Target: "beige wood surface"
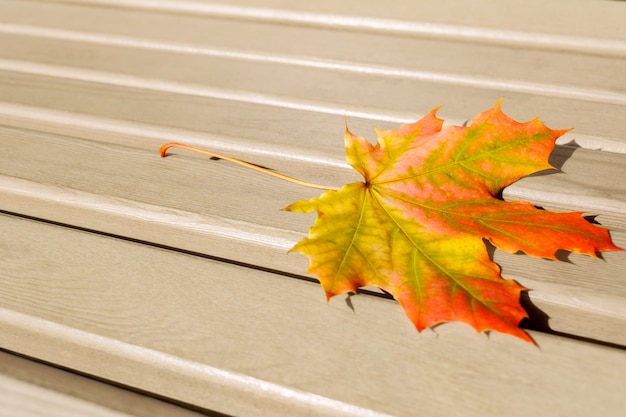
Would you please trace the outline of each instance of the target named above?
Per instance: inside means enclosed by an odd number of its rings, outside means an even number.
[[[116,112],[114,118],[207,131],[207,115],[228,125],[228,136],[260,136],[256,126],[232,126],[240,123],[214,112],[239,115],[225,107],[223,100],[334,114],[359,116],[377,120],[409,121],[439,105],[445,105],[446,117],[461,123],[504,96],[515,101],[514,116],[523,120],[541,116],[551,127],[576,127],[570,138],[583,146],[625,152],[624,138],[616,128],[622,124],[626,97],[625,64],[626,40],[621,22],[624,17],[623,6],[612,2],[578,1],[565,18],[554,20],[556,5],[536,7],[533,20],[519,18],[530,13],[527,4],[508,5],[508,18],[522,20],[517,25],[540,25],[545,45],[567,50],[559,53],[522,41],[513,49],[504,35],[491,38],[494,44],[485,45],[464,32],[451,39],[439,31],[423,36],[401,32],[392,36],[383,25],[375,30],[368,29],[366,23],[345,31],[336,19],[320,19],[305,25],[267,24],[270,13],[245,14],[245,7],[202,7],[202,2],[168,2],[120,1],[115,3],[132,8],[98,7],[39,2],[4,0],[0,5],[0,30],[3,52],[0,69],[23,74],[46,74],[47,89],[34,80],[31,95],[20,89],[15,100],[21,103],[43,103],[32,94],[43,94],[50,107],[103,116]],[[107,95],[95,101],[62,82],[67,79],[100,81],[102,87],[123,86],[195,96],[193,101],[180,97],[187,105],[172,106],[173,97],[153,100],[166,102],[146,113],[140,103],[112,106],[111,100],[123,100],[123,93],[99,93],[95,84],[92,95]],[[450,10],[450,4],[429,10],[427,6],[416,7],[412,2],[399,2],[393,7],[372,1],[356,9],[356,15],[392,14],[409,22],[421,16],[432,21],[459,20],[463,11]],[[507,22],[494,9],[490,15],[476,11],[463,16],[464,24],[505,26]],[[317,134],[310,137],[333,139],[322,122],[306,127]],[[293,17],[308,16],[291,9],[300,3],[289,1],[278,7]],[[355,10],[347,4],[317,4],[313,8],[346,8],[339,15]],[[560,36],[568,35],[569,42],[558,42],[547,35],[553,30]],[[174,15],[160,12],[158,5],[182,9]],[[275,112],[273,121],[293,117],[293,112]],[[222,9],[230,10],[231,18],[223,19]],[[53,46],[62,44],[64,53],[58,54]],[[597,21],[587,19],[593,13],[603,17]],[[216,134],[225,129],[217,126],[209,132]],[[574,41],[587,32],[592,36]],[[551,8],[551,13],[541,13],[544,7]],[[185,4],[196,5],[185,12]],[[586,50],[593,45],[596,55]],[[613,45],[610,53],[602,48]],[[219,109],[209,107],[217,101]]]
[[[323,291],[314,283],[76,230],[68,230],[14,217],[0,216],[2,230],[14,237],[11,246],[3,248],[2,328],[4,345],[67,367],[79,362],[83,371],[201,406],[238,415],[400,415],[451,415],[462,405],[463,415],[529,415],[558,409],[570,415],[619,415],[625,387],[626,354],[621,350],[533,332],[541,349],[502,334],[479,335],[463,324],[448,324],[418,335],[392,299],[359,295],[351,297],[352,311],[342,295],[326,305],[321,299]]]
[[[616,244],[626,247],[626,3],[606,1],[417,2],[244,0],[228,1],[115,0],[39,1],[1,0],[0,11],[0,347],[156,395],[229,415],[290,416],[379,416],[623,415],[626,366],[626,254],[605,253],[600,260],[563,253],[559,262],[493,252],[505,275],[530,288],[531,334],[539,348],[500,334],[478,334],[463,324],[446,324],[418,334],[395,302],[373,288],[351,297],[339,296],[326,305],[321,287],[306,274],[306,257],[286,252],[307,233],[314,217],[280,211],[288,204],[320,193],[176,149],[164,160],[157,155],[160,144],[175,140],[216,150],[307,180],[335,186],[360,179],[343,161],[344,116],[352,131],[373,139],[372,126],[387,128],[415,119],[436,106],[448,123],[463,123],[504,96],[504,110],[519,121],[539,117],[552,128],[575,128],[560,140],[551,162],[561,170],[521,180],[504,191],[504,199],[524,199],[547,209],[585,212],[611,231]],[[179,415],[186,410],[107,386],[101,396],[74,392],[83,382],[26,362],[22,365],[47,382],[27,377],[18,360],[0,370],[0,408],[13,411],[28,401],[31,415],[45,409],[64,415]],[[101,383],[90,381],[86,393],[98,392]],[[129,408],[111,405],[128,398]]]
[[[311,216],[282,212],[281,208],[298,199],[315,196],[318,192],[257,175],[241,168],[173,151],[173,155],[165,159],[158,158],[154,149],[88,141],[78,141],[74,138],[8,128],[4,133],[6,150],[1,154],[0,191],[5,197],[5,210],[187,250],[216,257],[300,275],[306,270],[307,262],[304,256],[286,253],[306,232],[312,221]],[[553,319],[554,330],[614,343],[626,344],[626,289],[623,272],[626,268],[626,257],[621,253],[605,253],[603,261],[577,255],[569,256],[571,263],[536,259],[495,251],[495,259],[502,267],[506,277],[516,279],[533,290],[530,294]],[[614,228],[613,237],[618,245],[626,246],[626,235],[623,228],[625,199],[619,174],[621,155],[605,153],[600,164],[592,158],[596,153],[577,149],[562,167],[564,173],[526,179],[510,189],[523,197],[548,195],[535,203],[551,208],[587,211],[594,205],[602,207],[605,214],[597,217],[604,225]],[[352,180],[352,174],[343,169],[328,169],[323,180],[333,185]],[[302,162],[290,163],[288,173],[303,177]],[[572,200],[565,190],[576,191],[589,202]],[[263,165],[276,166],[279,161],[260,157]],[[555,305],[570,312],[554,316],[552,309]],[[598,315],[591,322],[601,320],[605,326],[590,325],[590,316]],[[134,176],[132,182],[124,181],[129,172]],[[583,184],[592,190],[586,196]]]
[[[180,407],[82,376],[0,351],[0,411],[1,417],[57,417],[89,416],[100,417],[198,417],[204,414]]]

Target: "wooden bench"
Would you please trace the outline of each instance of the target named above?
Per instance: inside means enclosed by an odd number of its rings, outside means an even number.
[[[550,128],[576,128],[561,139],[552,161],[562,171],[523,179],[505,190],[504,199],[525,199],[548,209],[586,212],[611,231],[615,244],[626,248],[626,3],[605,1],[429,2],[240,0],[150,1],[146,0],[2,1],[0,8],[0,340],[0,408],[0,415],[40,415],[43,409],[63,415],[193,415],[199,412],[238,416],[525,416],[529,415],[620,416],[626,412],[626,254],[604,253],[601,260],[570,254],[563,263],[494,251],[504,275],[532,289],[525,302],[531,316],[525,324],[539,348],[500,333],[478,334],[465,324],[449,323],[418,334],[395,301],[374,291],[336,297],[326,304],[319,283],[305,274],[308,260],[287,250],[307,233],[314,217],[280,211],[289,203],[318,195],[319,191],[261,176],[236,166],[175,149],[167,159],[158,158],[159,145],[172,140],[208,148],[308,180],[339,185],[359,178],[344,162],[343,133],[345,116],[354,132],[374,138],[371,127],[388,128],[414,120],[440,104],[446,122],[460,124],[505,96],[503,110],[520,121],[540,116]],[[13,353],[84,375],[79,376],[15,357]]]

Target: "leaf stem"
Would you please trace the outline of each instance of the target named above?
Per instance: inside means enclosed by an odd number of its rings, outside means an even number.
[[[221,159],[250,168],[262,173],[301,185],[317,189],[332,190],[338,190],[338,187],[322,185],[309,182],[294,178],[244,161],[239,159],[210,151],[175,142],[170,142],[161,146],[160,151],[160,156],[165,157],[168,149],[175,147],[181,148],[195,152],[215,158]]]

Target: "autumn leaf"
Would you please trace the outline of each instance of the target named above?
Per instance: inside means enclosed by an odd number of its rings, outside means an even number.
[[[308,272],[316,274],[328,298],[368,285],[380,287],[394,296],[419,331],[449,321],[461,321],[469,324],[479,331],[493,330],[510,334],[532,343],[530,336],[517,326],[527,314],[520,304],[520,293],[526,289],[511,280],[503,279],[498,266],[490,259],[483,238],[509,254],[521,251],[532,256],[554,259],[558,249],[594,256],[600,251],[619,250],[611,241],[608,231],[587,222],[580,213],[554,213],[539,209],[526,202],[505,202],[497,197],[502,189],[526,175],[553,168],[547,161],[557,138],[568,130],[550,130],[537,119],[524,123],[517,122],[502,113],[499,101],[493,108],[478,115],[468,127],[456,126],[442,127],[443,121],[436,117],[436,109],[416,123],[404,125],[395,130],[377,130],[378,143],[374,145],[346,129],[345,142],[347,162],[364,177],[364,181],[346,185],[338,190],[327,190],[320,197],[292,204],[285,210],[296,212],[317,212],[317,218],[308,235],[291,249],[309,256],[310,262]]]
[[[449,321],[461,321],[471,325],[478,331],[495,330],[533,342],[529,335],[517,326],[528,315],[519,303],[520,293],[526,289],[511,280],[502,279],[499,268],[489,257],[484,240],[509,253],[524,252],[529,255],[557,260],[555,254],[558,249],[595,256],[599,251],[622,250],[613,244],[607,230],[587,222],[580,213],[553,213],[539,209],[526,202],[505,202],[497,197],[503,188],[529,174],[554,168],[547,162],[556,140],[569,130],[550,130],[537,119],[521,124],[503,114],[498,102],[493,108],[478,115],[469,127],[453,126],[442,128],[444,122],[436,116],[437,108],[416,123],[403,125],[397,130],[377,131],[378,143],[374,145],[346,129],[345,144],[347,161],[365,180],[338,188],[303,181],[238,159],[174,142],[163,144],[159,152],[163,158],[169,148],[178,147],[236,163],[269,175],[310,187],[327,189],[320,197],[294,203],[284,209],[296,212],[317,212],[317,218],[307,237],[291,248],[308,256],[310,260],[309,272],[317,276],[329,299],[338,294],[355,291],[362,286],[378,286],[394,296],[419,331]]]

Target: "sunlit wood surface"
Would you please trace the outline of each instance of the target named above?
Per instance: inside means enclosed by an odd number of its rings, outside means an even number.
[[[584,212],[609,229],[616,244],[626,247],[626,3],[617,1],[370,1],[205,0],[183,1],[114,0],[38,1],[0,0],[0,348],[106,381],[101,395],[78,395],[81,385],[97,383],[4,353],[0,354],[0,415],[103,415],[191,415],[207,411],[235,416],[433,416],[624,415],[626,384],[626,254],[604,253],[601,260],[563,253],[559,262],[494,252],[504,276],[532,289],[524,302],[532,314],[526,326],[540,348],[500,334],[480,334],[457,322],[418,333],[395,302],[375,289],[325,302],[322,289],[306,272],[307,258],[287,251],[305,235],[315,217],[281,211],[288,204],[321,193],[175,148],[163,160],[158,154],[159,145],[173,140],[211,149],[309,181],[337,186],[360,179],[344,162],[343,137],[346,119],[353,132],[374,139],[372,127],[387,128],[415,120],[436,106],[446,122],[462,124],[503,97],[503,110],[520,121],[539,117],[551,128],[575,128],[561,139],[551,161],[560,170],[523,179],[505,190],[504,199],[525,199],[547,209]],[[32,366],[32,378],[16,370]]]

